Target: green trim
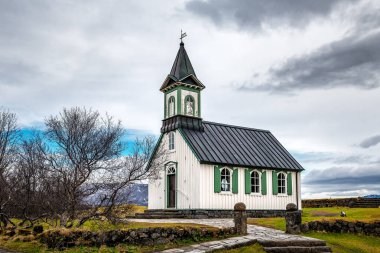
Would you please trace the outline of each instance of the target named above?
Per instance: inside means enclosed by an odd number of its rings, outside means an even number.
[[[177,89],[177,114],[182,114],[181,106],[182,102],[181,91],[181,89]]]
[[[178,201],[178,193],[177,195],[178,189],[178,163],[176,162],[170,161],[166,163],[164,169],[165,167],[165,176],[166,194],[166,202],[165,200],[166,205],[166,209],[173,209],[173,207],[169,207],[169,186],[168,179],[169,175],[167,173],[167,169],[169,164],[175,164],[175,171],[176,169],[175,178],[176,182],[175,189],[175,205],[174,209],[177,209]]]
[[[251,194],[251,173],[252,169],[247,169],[243,170],[245,171],[245,194]]]
[[[186,96],[184,100],[184,115],[187,115],[187,109],[186,102],[188,97],[191,97],[193,101],[192,108],[193,108],[193,112],[192,116],[195,116],[195,100],[193,96],[191,95],[186,95]]]
[[[238,194],[238,170],[236,167],[234,170],[233,168],[232,179],[232,193],[234,194]]]
[[[267,195],[267,182],[266,171],[262,171],[261,174],[261,194],[263,195]]]
[[[219,166],[214,166],[214,193],[220,193],[221,191],[221,172]]]
[[[198,93],[198,117],[201,117],[201,92],[200,91],[196,92]]]
[[[277,172],[273,170],[272,173],[272,191],[273,195],[277,195],[278,193],[278,181]]]
[[[167,93],[164,93],[164,119],[166,119],[167,115]]]
[[[192,88],[189,87],[181,86],[177,86],[165,92],[169,92],[174,91],[180,89],[186,90],[189,91],[198,92],[201,90]]]
[[[287,176],[287,193],[288,195],[292,195],[292,173],[289,173],[288,171]]]
[[[192,88],[181,86],[177,86],[165,92],[165,96],[166,95],[174,91],[178,92],[177,93],[177,105],[176,107],[177,111],[178,112],[173,115],[180,114],[185,115],[185,110],[183,113],[182,110],[182,103],[181,92],[182,90],[191,91],[197,93],[198,99],[198,116],[196,117],[201,117],[201,101],[200,103],[201,97],[200,90]],[[195,115],[195,108],[193,104],[194,117]],[[165,100],[165,105],[166,103],[166,98]],[[164,116],[168,116],[168,113],[167,115]],[[194,98],[193,95],[192,97]],[[195,100],[194,101],[195,103]]]
[[[164,134],[162,132],[161,134],[151,155],[151,157],[150,157],[148,162],[146,168],[149,169],[150,165],[157,150],[163,138]]]
[[[189,147],[194,155],[197,159],[199,162],[200,160],[200,159],[196,152],[195,151],[195,150],[185,136],[182,131],[181,128],[179,128],[177,129],[179,133],[180,133],[182,137],[185,141],[186,143]]]

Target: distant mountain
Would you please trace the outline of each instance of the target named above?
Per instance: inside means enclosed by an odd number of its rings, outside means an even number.
[[[146,184],[134,184],[129,188],[127,190],[129,194],[130,194],[128,198],[128,203],[130,204],[134,204],[143,206],[147,206],[148,204],[148,185]]]
[[[371,194],[373,195],[368,195],[361,197],[364,198],[380,198],[380,195]]]

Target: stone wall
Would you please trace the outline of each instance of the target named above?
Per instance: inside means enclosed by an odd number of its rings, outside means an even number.
[[[380,220],[373,223],[357,222],[352,222],[341,220],[336,220],[334,221],[314,221],[303,224],[301,228],[302,232],[305,232],[313,230],[316,231],[322,231],[336,233],[356,233],[363,234],[367,235],[380,236]]]
[[[305,208],[311,208],[330,207],[338,206],[345,207],[349,207],[353,205],[358,199],[356,198],[342,198],[340,199],[316,199],[302,200],[302,207]]]
[[[166,210],[156,209],[157,210],[151,209],[152,210],[147,210],[143,213],[137,213],[134,218],[157,218],[157,215],[159,215],[163,218],[175,218],[177,217],[193,219],[216,218],[233,218],[233,210],[210,210],[204,209],[182,210],[178,210],[166,212]],[[258,218],[279,217],[285,217],[286,210],[246,210],[248,218]]]
[[[118,230],[114,230],[102,232],[97,232],[85,230],[49,230],[38,236],[39,240],[50,248],[62,249],[77,246],[95,246],[99,247],[101,245],[114,246],[122,243],[140,245],[150,245],[165,244],[177,240],[189,240],[198,241],[202,238],[217,238],[224,237],[235,234],[235,228],[229,228],[220,229],[214,228],[169,228],[139,228],[141,229]]]

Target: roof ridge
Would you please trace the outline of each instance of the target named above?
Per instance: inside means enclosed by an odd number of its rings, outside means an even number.
[[[203,121],[203,123],[216,125],[228,127],[237,128],[248,130],[258,131],[262,132],[266,132],[270,133],[270,131],[268,130],[254,128],[239,126],[233,125],[222,123],[213,122],[207,121]]]

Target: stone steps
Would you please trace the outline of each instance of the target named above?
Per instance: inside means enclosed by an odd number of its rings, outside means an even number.
[[[289,246],[287,247],[265,247],[263,248],[266,252],[271,253],[317,253],[328,252],[332,252],[330,248],[327,246],[315,246],[311,247],[295,246]]]
[[[327,252],[331,252],[330,247],[326,246],[326,242],[318,239],[313,240],[307,239],[309,240],[283,240],[285,241],[277,240],[258,240],[258,244],[262,245],[265,251],[271,253],[314,253]]]

